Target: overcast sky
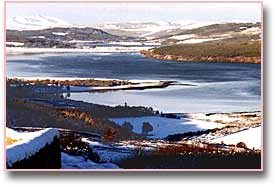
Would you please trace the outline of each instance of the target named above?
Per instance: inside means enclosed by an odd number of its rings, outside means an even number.
[[[136,21],[140,22],[149,21],[167,21],[171,22],[180,21],[217,21],[221,22],[240,21],[261,21],[261,5],[258,3],[186,3],[155,3],[151,4],[147,3],[142,4],[126,3],[106,3],[104,4],[90,3],[25,3],[7,3],[7,19],[16,16],[26,16],[43,15],[58,18],[73,24],[90,24],[112,22],[121,22]]]

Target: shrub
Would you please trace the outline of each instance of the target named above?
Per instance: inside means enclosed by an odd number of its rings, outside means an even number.
[[[122,127],[128,129],[130,131],[134,130],[133,129],[133,127],[130,122],[126,122],[126,120],[122,125]]]
[[[245,148],[246,150],[247,146],[244,142],[240,142],[236,144],[236,147],[243,148]]]
[[[153,129],[152,125],[148,122],[144,122],[142,126],[142,132],[143,134],[147,134],[149,132],[153,130]]]
[[[103,141],[108,142],[109,142],[113,141],[117,133],[116,129],[109,127],[104,129],[103,137]]]

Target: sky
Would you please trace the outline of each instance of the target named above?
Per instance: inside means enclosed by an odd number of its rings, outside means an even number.
[[[7,3],[7,7],[6,11],[7,15],[7,19],[17,16],[22,16],[26,17],[28,16],[43,15],[58,18],[72,24],[93,24],[119,22],[139,22],[162,21],[168,22],[187,21],[195,21],[199,22],[214,21],[220,22],[243,21],[261,21],[261,4],[257,3],[160,3],[101,3],[70,3]]]

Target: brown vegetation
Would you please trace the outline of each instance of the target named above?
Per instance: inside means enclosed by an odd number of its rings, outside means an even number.
[[[9,137],[6,137],[6,141],[5,139],[6,143],[6,146],[10,145],[21,140],[22,139],[13,139]]]
[[[183,44],[167,46],[152,49],[148,51],[144,50],[140,52],[147,57],[163,60],[169,60],[191,62],[227,62],[250,63],[261,63],[261,41],[230,41],[224,42],[207,42],[195,44]]]
[[[98,133],[103,135],[106,128],[114,128],[119,132],[114,136],[114,140],[131,139],[140,139],[143,137],[131,131],[131,130],[123,127],[111,121],[102,118],[98,118],[92,117],[90,113],[79,109],[75,109],[57,108],[38,103],[27,101],[24,99],[12,99],[8,101],[7,126],[10,127],[48,127],[53,127],[57,128],[68,129],[78,131],[84,131],[89,132]]]
[[[65,86],[87,86],[100,87],[98,86],[105,87],[111,86],[124,85],[131,84],[130,82],[123,80],[103,80],[89,79],[83,80],[79,79],[73,80],[52,80],[48,79],[42,80],[36,79],[38,80],[27,80],[15,78],[7,80],[12,84],[20,84],[22,83],[27,84],[42,85],[46,85]]]
[[[117,130],[113,128],[109,127],[105,129],[104,130],[102,141],[105,142],[112,142],[114,139],[117,133]]]
[[[149,153],[139,154],[131,158],[123,159],[117,163],[120,167],[128,169],[261,169],[261,155],[260,151],[249,150],[241,148],[237,148],[225,149],[212,144],[182,144],[172,144],[160,146],[154,151]]]
[[[143,122],[142,129],[142,133],[144,134],[148,134],[151,130],[152,132],[153,128],[152,125],[148,122]]]

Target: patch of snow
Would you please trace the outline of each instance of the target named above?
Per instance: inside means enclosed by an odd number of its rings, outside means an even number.
[[[152,83],[156,82],[155,83],[162,81],[162,80],[146,79],[142,80],[144,79],[130,79],[129,82],[134,83],[144,83],[148,82]],[[163,80],[163,81],[167,81],[165,80]]]
[[[245,27],[241,26],[240,29],[241,30],[247,29],[247,27]]]
[[[6,42],[6,45],[12,45],[17,47],[20,46],[24,46],[24,43],[18,42]]]
[[[70,43],[91,43],[96,41],[90,40],[71,40],[67,42]]]
[[[157,26],[149,27],[145,29],[141,29],[137,31],[142,31],[146,32],[146,33],[139,36],[144,37],[152,35],[158,32],[169,30],[175,29],[177,28],[176,26],[165,25],[161,26]],[[127,30],[126,28],[125,30]],[[138,30],[134,30],[136,31]]]
[[[224,125],[219,123],[202,121],[200,120],[188,119],[184,118],[178,119],[169,118],[154,116],[147,116],[143,117],[139,117],[117,118],[111,118],[110,120],[121,125],[125,122],[130,122],[133,127],[133,131],[140,134],[142,133],[142,127],[144,122],[149,122],[153,128],[153,131],[149,132],[148,136],[155,139],[168,137],[166,136],[179,133],[194,132],[210,129],[219,128],[223,127]]]
[[[183,40],[196,37],[196,35],[194,34],[188,34],[184,35],[178,35],[170,37],[170,39]]]
[[[53,35],[64,36],[68,34],[66,31],[66,33],[62,32],[52,32]]]
[[[258,27],[251,27],[253,28],[249,28],[245,30],[242,30],[241,33],[244,34],[250,34],[248,35],[256,34],[260,34],[261,33],[261,29]]]
[[[31,54],[36,53],[124,53],[139,52],[142,50],[148,50],[152,48],[151,46],[129,46],[125,47],[123,46],[117,47],[119,46],[114,46],[106,47],[98,46],[94,48],[83,48],[85,49],[77,48],[35,48],[15,47],[8,47],[7,46],[6,51],[8,54],[19,53],[33,53]]]
[[[33,36],[29,38],[35,38],[44,39],[46,37],[44,36]]]
[[[190,39],[182,41],[177,42],[177,44],[187,44],[200,43],[210,41],[220,40],[223,38],[198,38],[194,39]]]
[[[81,78],[77,77],[79,78],[74,77],[76,78],[72,77],[31,77],[19,76],[15,77],[11,76],[7,78],[12,79],[18,78],[16,79],[31,80],[58,80],[62,81],[69,80],[69,81],[76,80],[90,80],[91,78]],[[122,79],[115,79],[99,78],[93,78],[93,80],[115,80],[119,81]]]
[[[142,45],[142,43],[140,42],[127,42],[129,41],[124,42],[120,42],[112,41],[114,42],[110,42],[107,44],[118,45]]]
[[[143,43],[145,45],[153,45],[157,46],[161,45],[161,43],[156,41],[152,41],[151,43],[151,41],[148,41]]]
[[[112,163],[95,163],[90,160],[85,161],[85,158],[81,156],[72,156],[67,154],[63,152],[61,153],[62,169],[120,169],[118,166]]]
[[[127,32],[133,32],[139,34],[140,37],[144,37],[149,36],[157,32],[164,31],[178,28],[181,25],[172,23],[159,21],[160,22],[145,22],[147,23],[140,22],[136,22],[132,21],[134,22],[122,23],[107,23],[99,25],[95,25],[94,27],[101,29],[110,29],[114,30],[114,29]]]
[[[70,92],[82,92],[89,91],[106,90],[114,90],[129,89],[133,88],[134,89],[138,89],[150,87],[155,87],[162,86],[162,83],[160,82],[143,82],[139,83],[130,85],[121,85],[117,86],[99,87],[94,87],[76,86],[70,86]],[[62,89],[65,91],[68,91],[66,86]]]
[[[107,44],[114,45],[118,45],[133,46],[143,46],[150,45],[154,45],[158,46],[156,45],[161,45],[161,43],[159,42],[145,41],[147,42],[133,42],[129,41],[121,42],[123,41],[119,42],[113,41],[114,42],[110,42]]]
[[[91,141],[88,140],[83,138],[82,141],[88,143],[91,148],[95,154],[96,153],[99,157],[101,162],[110,162],[117,161],[122,159],[131,157],[135,155],[133,148],[131,149],[128,147],[124,147],[108,145],[97,142]]]
[[[224,142],[224,144],[235,144],[235,145],[240,142],[244,142],[247,146],[248,148],[253,149],[253,148],[257,149],[261,149],[262,147],[262,128],[261,126],[257,126],[259,127],[251,128],[228,135],[224,136],[225,137],[217,138],[210,141],[213,143],[219,143]]]
[[[7,161],[6,161],[9,166],[12,166],[12,164],[18,161],[26,159],[36,153],[46,145],[52,143],[55,137],[59,137],[59,133],[57,129],[51,128],[47,128],[43,130],[32,132],[18,132],[14,130],[7,128],[6,129],[6,137],[9,137],[13,139],[22,139],[6,147],[6,155]]]
[[[218,23],[219,22],[202,22],[186,21],[179,21],[175,22],[182,25],[181,26],[180,28],[184,30],[184,29],[186,30],[190,29],[194,29],[210,25]]]
[[[200,120],[206,120],[214,122],[219,121],[226,123],[233,122],[235,122],[241,120],[239,117],[231,117],[224,114],[218,114],[220,113],[209,115],[208,116],[204,113],[197,113],[193,114],[189,114],[190,117],[193,118]]]

